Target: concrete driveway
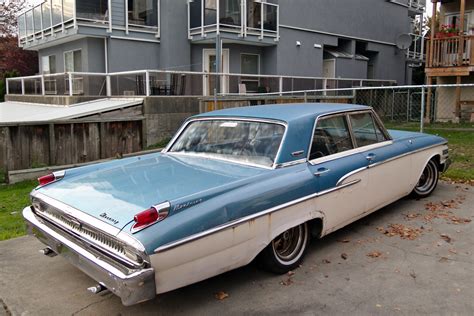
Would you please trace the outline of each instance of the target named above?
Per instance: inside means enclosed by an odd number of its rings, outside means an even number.
[[[85,289],[95,283],[60,257],[48,258],[37,253],[42,245],[32,237],[24,237],[0,243],[0,305],[0,315],[71,315],[194,314],[357,314],[474,314],[474,223],[474,187],[441,183],[431,198],[421,200],[403,199],[323,239],[313,242],[301,267],[289,275],[277,276],[258,270],[254,264],[178,290],[161,295],[152,301],[130,307],[122,306],[119,299],[111,294],[93,295]],[[215,294],[222,291],[230,296],[222,300],[216,299]]]

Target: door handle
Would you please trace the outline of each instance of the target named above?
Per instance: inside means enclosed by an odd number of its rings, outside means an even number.
[[[376,155],[377,154],[372,153],[368,153],[370,154],[367,154],[366,159],[370,162],[371,162],[375,159]]]
[[[314,176],[318,176],[317,177],[321,176],[321,175],[326,173],[330,171],[330,169],[323,167],[319,168],[315,171],[317,172],[314,172]]]

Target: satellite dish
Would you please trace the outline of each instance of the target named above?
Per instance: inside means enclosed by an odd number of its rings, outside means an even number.
[[[399,49],[403,50],[407,49],[411,46],[412,42],[412,37],[408,34],[402,34],[398,36],[396,40],[396,45]]]

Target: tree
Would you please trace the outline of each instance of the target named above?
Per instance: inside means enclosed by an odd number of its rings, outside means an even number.
[[[1,13],[4,21],[5,22],[0,24],[0,79],[4,79],[6,77],[6,73],[12,73],[23,76],[32,75],[38,72],[38,61],[37,52],[24,50],[18,46],[18,27],[16,14],[27,7],[25,0],[12,0],[5,4]]]

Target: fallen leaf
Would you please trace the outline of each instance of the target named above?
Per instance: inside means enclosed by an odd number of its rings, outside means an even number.
[[[294,271],[290,271],[288,272],[287,273],[288,276],[292,276],[296,273]]]
[[[215,293],[215,298],[218,300],[223,300],[229,297],[229,294],[223,291],[218,291],[220,292]]]
[[[383,305],[377,304],[376,303],[376,307],[381,308],[382,306]]]
[[[293,283],[293,279],[292,281],[291,277],[290,277],[285,280],[280,281],[280,285],[287,286],[291,285]]]
[[[414,279],[416,279],[417,276],[416,275],[413,271],[411,273],[410,271],[410,276]]]
[[[347,260],[348,256],[346,253],[342,253],[341,256],[342,259]]]
[[[323,259],[322,261],[324,264],[328,264],[332,262],[331,261],[327,259]]]
[[[454,249],[450,249],[448,250],[450,253],[457,254],[457,251]]]
[[[445,257],[441,257],[439,260],[439,262],[448,262],[449,260],[449,258]]]
[[[448,234],[441,234],[440,237],[445,241],[448,243],[451,243],[452,242],[452,238],[447,235]]]
[[[367,256],[373,258],[377,258],[381,256],[382,254],[382,253],[378,251],[374,251],[372,252],[367,254]]]

